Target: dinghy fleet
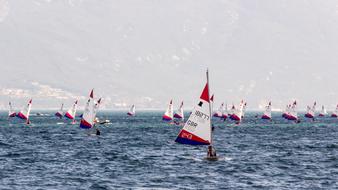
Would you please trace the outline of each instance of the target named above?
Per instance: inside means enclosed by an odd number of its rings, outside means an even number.
[[[231,120],[238,124],[244,119],[246,111],[247,103],[243,100],[240,101],[238,105],[232,104],[230,110],[227,105],[223,101],[216,111],[213,111],[214,101],[214,94],[210,96],[209,72],[207,70],[206,75],[206,83],[203,89],[198,102],[194,107],[187,120],[185,122],[184,109],[184,104],[182,100],[175,112],[174,109],[173,100],[171,99],[168,104],[165,112],[162,117],[163,120],[172,124],[182,125],[183,127],[180,131],[175,141],[176,142],[181,144],[196,145],[208,145],[207,154],[207,160],[217,160],[218,158],[213,143],[213,134],[214,128],[212,124],[212,118],[218,118],[224,121]],[[80,117],[79,127],[85,129],[91,129],[97,124],[104,124],[107,120],[104,122],[100,122],[96,116],[97,113],[101,104],[101,98],[96,100],[94,97],[94,90],[91,90],[83,113]],[[26,124],[31,124],[30,119],[29,119],[33,101],[31,98],[26,105],[17,113],[14,110],[10,101],[9,106],[8,117],[12,118],[16,117],[24,120]],[[55,117],[60,119],[64,118],[70,120],[71,124],[76,124],[76,116],[78,104],[78,100],[75,100],[71,107],[65,112],[63,111],[64,105],[62,102],[60,109],[55,113]],[[284,119],[299,123],[300,121],[297,110],[297,101],[291,101],[293,103],[287,104],[281,115]],[[316,116],[316,108],[317,102],[314,102],[312,106],[307,106],[306,112],[304,117],[310,119],[315,120],[316,117],[325,117],[329,115],[323,105],[321,110]],[[272,120],[272,103],[270,100],[265,107],[264,111],[261,116],[258,115],[255,117],[264,120]],[[136,116],[136,106],[132,105],[127,113],[128,116],[132,117]],[[332,111],[331,117],[338,118],[338,104],[333,112]]]
[[[79,117],[81,118],[80,123],[80,128],[89,129],[93,127],[97,121],[96,115],[101,103],[101,98],[97,100],[94,99],[94,91],[93,89],[90,93],[88,100],[86,103],[85,108],[83,114]],[[17,114],[14,110],[10,101],[9,104],[9,108],[8,117],[11,118],[17,117],[25,121],[26,124],[30,124],[30,118],[29,120],[32,104],[33,99],[29,99],[27,106],[26,104]],[[54,114],[57,118],[61,119],[64,118],[71,121],[71,124],[76,124],[76,117],[78,102],[78,100],[75,100],[74,102],[67,112],[64,113],[63,110],[64,105],[62,102],[61,106],[60,110],[59,110]]]

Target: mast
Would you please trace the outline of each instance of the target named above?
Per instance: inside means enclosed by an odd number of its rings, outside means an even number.
[[[211,106],[210,99],[209,95],[210,91],[209,74],[209,72],[207,68],[206,75],[207,78],[208,92],[209,108],[209,113],[210,119],[209,117],[210,127],[210,132],[211,130],[210,135],[210,144],[212,147],[212,132],[213,134],[212,130],[212,126],[211,115]]]

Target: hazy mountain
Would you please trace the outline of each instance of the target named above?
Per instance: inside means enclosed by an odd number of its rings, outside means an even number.
[[[183,99],[187,108],[191,107],[198,97],[205,80],[205,69],[209,67],[211,74],[211,87],[216,96],[216,105],[222,101],[238,103],[242,97],[249,102],[248,108],[254,109],[271,99],[274,106],[282,107],[292,99],[298,99],[302,108],[316,100],[320,103],[333,107],[338,101],[337,97],[336,72],[338,68],[338,2],[333,1],[251,0],[216,0],[212,1],[194,0],[103,0],[97,1],[79,0],[0,0],[0,62],[1,66],[0,85],[0,100],[2,107],[7,106],[7,100],[13,100],[18,107],[33,96],[35,108],[57,108],[62,101],[69,105],[78,97],[83,103],[91,88],[95,88],[96,95],[104,97],[104,106],[108,109],[126,107],[134,103],[140,108],[164,108],[172,97],[176,104]]]

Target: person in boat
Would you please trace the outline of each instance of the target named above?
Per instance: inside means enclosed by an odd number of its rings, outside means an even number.
[[[174,120],[175,125],[180,125],[180,122],[175,120],[175,122]]]
[[[212,158],[217,156],[216,153],[215,149],[211,146],[208,146],[208,153],[207,154],[208,158]]]
[[[96,130],[96,135],[99,136],[100,136],[101,133],[99,129],[97,127]]]

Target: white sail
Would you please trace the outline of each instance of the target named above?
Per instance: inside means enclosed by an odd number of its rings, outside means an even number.
[[[222,117],[224,110],[224,103],[222,103],[216,112],[215,112],[213,116],[216,117]]]
[[[331,116],[334,117],[338,117],[338,103],[336,107],[336,108],[333,112]]]
[[[30,123],[29,119],[32,103],[32,99],[30,99],[30,100],[26,106],[18,113],[17,117],[21,118],[22,119],[26,120],[26,121],[28,125]]]
[[[305,115],[305,117],[310,118],[314,118],[315,117],[316,103],[315,101],[312,107],[308,106],[307,107],[307,111]]]
[[[233,112],[230,118],[234,120],[239,121],[242,119],[243,119],[246,105],[246,103],[242,100],[239,105],[238,109],[234,106],[233,105],[232,112]]]
[[[222,118],[226,119],[227,118],[229,113],[228,109],[228,105],[226,103],[224,107],[223,105],[222,116]]]
[[[176,140],[176,142],[184,144],[197,145],[208,145],[212,143],[211,124],[211,108],[209,96],[208,83],[207,83],[203,91],[198,104],[194,109],[191,114],[189,118],[180,132]]]
[[[13,109],[11,102],[9,102],[9,108],[8,117],[15,117],[16,115],[16,113]]]
[[[97,113],[99,109],[101,104],[102,98],[99,99],[99,100],[95,102],[94,109],[94,116],[93,114],[94,121],[95,121]]]
[[[96,115],[98,109],[100,105],[101,99],[99,99],[95,104],[94,99],[94,94],[93,89],[90,94],[89,98],[87,101],[83,115],[80,123],[80,127],[83,128],[87,128],[85,129],[91,128],[94,126]]]
[[[169,121],[173,119],[173,104],[172,100],[171,100],[167,108],[167,109],[162,118],[164,120]]]
[[[271,102],[269,102],[269,103],[265,108],[264,115],[263,113],[262,119],[271,119],[272,115],[271,117]]]
[[[322,107],[322,108],[320,112],[319,116],[323,116],[327,115],[327,112],[323,104]]]
[[[135,105],[132,105],[128,113],[126,113],[130,116],[134,116],[136,112],[136,108]]]
[[[232,104],[232,106],[229,112],[229,114],[230,116],[235,114],[236,112],[236,108],[234,104]]]
[[[290,120],[294,120],[298,119],[297,106],[297,104],[295,100],[294,102],[290,109],[289,114],[289,118]]]
[[[74,120],[76,115],[77,107],[77,105],[78,101],[76,100],[70,109],[66,112],[65,117],[67,117],[69,119]]]
[[[63,108],[64,104],[62,102],[60,110],[55,113],[55,117],[56,116],[60,118],[62,118],[62,117],[64,113],[63,112]]]
[[[175,118],[179,119],[184,120],[184,115],[183,104],[183,100],[180,105],[180,106],[177,111],[174,115]]]

